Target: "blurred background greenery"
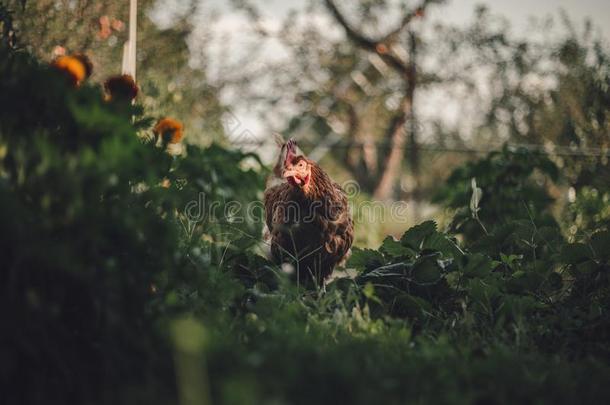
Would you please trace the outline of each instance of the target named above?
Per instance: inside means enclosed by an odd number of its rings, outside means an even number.
[[[297,139],[306,153],[323,164],[339,182],[356,180],[364,200],[407,200],[409,207],[407,226],[429,217],[445,222],[452,216],[431,202],[443,180],[461,163],[501,148],[502,144],[518,145],[549,156],[568,180],[551,190],[559,208],[586,194],[603,202],[608,175],[608,56],[607,35],[592,20],[604,25],[605,5],[544,2],[531,10],[538,12],[525,22],[527,11],[510,8],[507,17],[494,13],[493,3],[465,9],[449,2],[429,1],[418,13],[414,4],[392,1],[276,3],[249,1],[210,2],[185,0],[165,2],[140,1],[137,58],[142,105],[153,115],[168,114],[183,120],[190,134],[187,142],[204,146],[215,140],[260,153],[265,162],[272,162],[275,149],[271,134],[275,131]],[[128,6],[122,2],[23,1],[8,1],[23,46],[45,61],[65,52],[86,51],[96,66],[93,80],[99,81],[120,70],[123,44],[127,35]],[[370,221],[358,231],[358,243],[375,247],[388,232],[398,236],[407,227],[387,221]],[[589,11],[594,20],[577,18]]]

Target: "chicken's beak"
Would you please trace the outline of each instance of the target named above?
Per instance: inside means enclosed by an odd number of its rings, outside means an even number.
[[[298,174],[296,170],[285,170],[283,173],[283,177],[287,179],[292,183],[296,185],[300,185],[302,182],[300,178],[299,179]]]

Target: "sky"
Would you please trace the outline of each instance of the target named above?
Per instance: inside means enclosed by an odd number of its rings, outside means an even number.
[[[452,0],[443,10],[443,15],[447,20],[459,23],[467,20],[471,14],[474,7],[478,4],[488,5],[491,11],[505,16],[515,28],[525,28],[529,17],[544,17],[548,15],[557,16],[558,10],[563,9],[575,22],[580,22],[589,16],[597,27],[601,27],[601,31],[606,38],[610,39],[610,0],[604,0],[488,0],[484,1],[478,0]]]
[[[601,30],[606,38],[610,39],[610,0],[466,0],[448,0],[447,4],[436,8],[436,12],[432,12],[435,18],[441,18],[447,22],[463,23],[471,18],[475,5],[487,5],[493,13],[504,15],[516,29],[525,28],[530,17],[536,17],[540,18],[550,15],[557,16],[560,9],[564,9],[573,20],[580,22],[589,17]],[[282,19],[289,10],[302,8],[308,0],[259,0],[254,3],[259,6],[264,16],[270,19]],[[228,0],[202,0],[203,2],[217,7],[222,10],[227,10]],[[408,3],[417,4],[413,0]]]

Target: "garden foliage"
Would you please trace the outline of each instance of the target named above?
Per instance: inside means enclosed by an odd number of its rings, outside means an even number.
[[[171,155],[152,140],[152,120],[138,105],[105,103],[100,89],[86,84],[75,89],[60,73],[21,52],[0,47],[0,310],[2,314],[0,377],[4,403],[403,403],[408,401],[430,403],[592,402],[608,394],[610,325],[609,307],[610,231],[587,210],[587,233],[568,241],[552,213],[547,185],[561,180],[557,169],[549,159],[507,149],[456,170],[439,195],[439,201],[458,212],[448,234],[430,220],[408,229],[400,239],[386,238],[378,250],[355,248],[347,266],[357,270],[357,277],[332,280],[323,291],[298,289],[286,274],[260,254],[261,211],[244,212],[247,203],[260,200],[266,172],[256,156],[214,145],[206,148],[187,146],[180,156]]]

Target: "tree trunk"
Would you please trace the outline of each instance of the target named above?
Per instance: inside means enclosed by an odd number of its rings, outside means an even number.
[[[409,41],[410,59],[405,71],[405,78],[406,86],[405,95],[401,103],[401,112],[402,116],[395,122],[390,141],[389,148],[384,167],[379,183],[374,193],[374,198],[381,200],[390,200],[393,196],[393,189],[400,177],[402,160],[405,155],[404,151],[406,142],[406,124],[409,123],[409,159],[417,184],[419,176],[419,152],[417,140],[417,126],[414,115],[414,98],[416,86],[416,38],[413,32],[409,30]]]
[[[401,115],[394,121],[389,143],[387,146],[388,149],[382,173],[378,184],[373,194],[374,198],[380,200],[388,200],[392,198],[394,187],[399,176],[403,158],[406,141],[405,130],[405,123],[411,118],[412,110],[412,102],[409,94],[412,92],[408,91],[402,102],[402,110]]]

